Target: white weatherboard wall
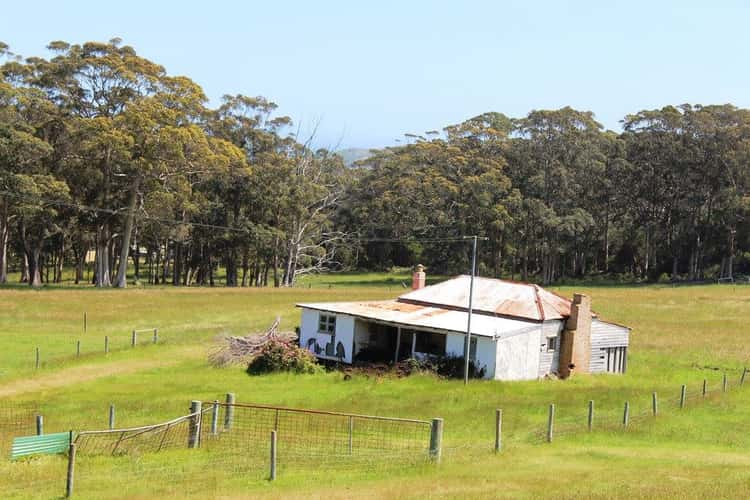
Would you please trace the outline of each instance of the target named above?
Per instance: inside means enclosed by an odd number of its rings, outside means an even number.
[[[341,361],[348,363],[352,362],[355,319],[350,316],[340,314],[336,314],[335,340],[330,334],[318,332],[319,318],[320,314],[332,314],[309,309],[303,309],[301,317],[300,334],[300,346],[307,349],[310,339],[315,339],[320,347],[325,349],[326,344],[334,340],[334,353],[337,344],[341,342],[345,351],[345,355]],[[326,356],[324,352],[320,354],[316,354],[319,358],[337,360],[339,359],[334,356]]]
[[[476,351],[476,365],[480,368],[485,368],[485,373],[484,378],[492,379],[495,375],[495,340],[490,338],[478,336],[472,336],[472,339],[476,339],[477,344]],[[463,357],[466,335],[448,334],[446,340],[446,356]]]
[[[541,327],[497,340],[496,363],[494,379],[499,380],[530,380],[537,379],[539,375],[540,357],[540,339]]]
[[[591,333],[591,348],[590,373],[599,373],[606,372],[607,368],[606,363],[606,348],[615,347],[627,347],[629,344],[629,329],[625,327],[607,322],[595,318],[592,320]]]
[[[557,372],[559,368],[559,358],[561,342],[561,335],[564,325],[564,321],[560,320],[545,321],[542,325],[542,333],[540,337],[540,359],[538,377],[542,378],[550,373]],[[549,351],[547,345],[549,337],[557,337],[556,347],[554,351]]]

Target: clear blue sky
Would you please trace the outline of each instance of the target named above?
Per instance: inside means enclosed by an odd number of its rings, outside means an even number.
[[[746,2],[716,1],[452,1],[262,1],[133,1],[12,1],[2,2],[0,39],[21,55],[46,55],[44,47],[51,39],[80,42],[120,37],[143,55],[165,66],[171,74],[185,74],[201,84],[214,103],[224,93],[263,95],[278,103],[280,111],[306,127],[321,120],[317,143],[324,146],[367,147],[391,145],[406,132],[419,133],[457,122],[486,111],[498,111],[517,118],[530,110],[569,106],[592,111],[607,128],[619,129],[619,120],[627,113],[668,104],[729,102],[750,108],[750,10]]]

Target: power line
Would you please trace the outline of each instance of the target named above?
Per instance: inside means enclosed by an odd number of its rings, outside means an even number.
[[[74,209],[84,212],[111,215],[121,215],[127,212],[127,208],[111,209],[91,206],[60,200],[47,199],[0,189],[0,196],[23,200]],[[469,240],[474,236],[454,236],[421,238],[417,237],[399,238],[359,237],[350,236],[341,239],[353,243],[438,243],[461,242]],[[182,225],[199,228],[232,231],[242,233],[250,233],[250,229],[230,226],[155,217],[141,212],[137,218],[169,225]],[[476,237],[480,240],[488,240],[488,237]]]

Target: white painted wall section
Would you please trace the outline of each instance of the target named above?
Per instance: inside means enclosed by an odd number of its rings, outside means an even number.
[[[497,341],[496,360],[494,379],[499,380],[532,380],[538,378],[540,358],[540,336],[541,328],[536,328]]]
[[[302,310],[300,329],[300,346],[304,348],[309,348],[315,354],[314,349],[309,347],[312,339],[324,350],[321,354],[316,354],[317,358],[339,360],[336,356],[329,356],[325,354],[326,345],[332,342],[334,354],[339,341],[344,349],[344,355],[342,361],[351,365],[352,362],[355,324],[355,318],[346,315],[336,314],[336,320],[335,335],[318,332],[319,318],[320,314],[333,314],[307,309]]]

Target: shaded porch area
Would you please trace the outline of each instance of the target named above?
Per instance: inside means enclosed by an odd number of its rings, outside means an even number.
[[[365,362],[396,362],[411,358],[420,359],[431,355],[436,356],[445,356],[447,352],[448,342],[446,334],[373,322],[357,319],[355,323],[354,334],[354,360]]]

